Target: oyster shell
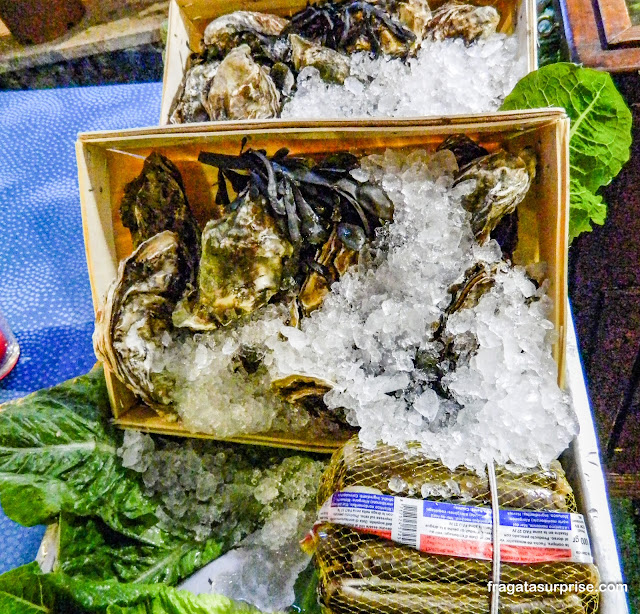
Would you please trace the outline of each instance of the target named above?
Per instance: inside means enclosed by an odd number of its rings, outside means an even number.
[[[478,348],[478,340],[473,333],[453,334],[447,329],[448,318],[454,313],[464,309],[470,309],[476,306],[480,300],[495,284],[495,278],[498,270],[509,265],[505,262],[491,263],[480,261],[469,268],[448,289],[451,299],[440,320],[433,334],[433,339],[436,343],[434,347],[427,350],[417,351],[415,362],[416,366],[434,376],[433,387],[439,395],[445,398],[449,397],[449,391],[443,383],[444,376],[460,367],[468,365]]]
[[[270,298],[280,290],[283,279],[286,275],[285,261],[293,254],[293,248],[287,240],[281,237],[274,220],[266,211],[266,203],[260,195],[255,201],[247,194],[238,203],[236,209],[221,219],[208,222],[202,234],[202,252],[195,296],[187,296],[181,300],[173,314],[174,326],[203,330],[213,329],[226,324],[243,315],[250,313],[268,302]]]
[[[311,66],[315,67],[319,72],[321,77],[324,81],[342,84],[349,75],[350,71],[350,67],[348,58],[342,54],[332,49],[308,41],[296,34],[289,34],[289,40],[291,45],[292,55],[292,60],[296,71],[300,71],[304,67]]]
[[[280,95],[268,72],[253,60],[250,49],[248,45],[242,45],[230,51],[220,64],[211,84],[204,106],[208,113],[211,120],[262,119],[276,117],[280,109]]]
[[[419,44],[423,39],[427,31],[427,26],[432,17],[432,13],[427,0],[408,0],[406,1],[395,1],[390,3],[388,7],[393,17],[409,28],[416,36],[416,43]]]
[[[334,387],[334,384],[323,379],[317,377],[304,374],[292,374],[285,377],[273,380],[272,383],[272,389],[276,392],[285,400],[294,404],[311,400],[312,399],[320,399],[329,391]]]
[[[463,192],[461,203],[464,208],[471,213],[471,226],[477,241],[482,245],[489,237],[491,232],[504,216],[513,212],[518,204],[524,199],[535,177],[536,157],[531,148],[524,148],[518,156],[502,150],[479,158],[467,166],[453,183]]]
[[[478,346],[477,338],[472,333],[452,335],[446,328],[447,318],[454,313],[464,309],[471,309],[477,306],[482,296],[492,289],[496,282],[496,274],[500,269],[509,266],[504,262],[492,263],[478,262],[464,272],[460,279],[448,289],[452,297],[450,303],[446,310],[440,329],[436,335],[443,345],[443,349],[441,353],[440,368],[443,374],[461,367],[467,365],[477,350]]]
[[[327,275],[322,274],[315,270],[310,271],[302,286],[298,299],[302,311],[307,316],[321,305],[324,299],[329,292],[331,285],[341,277],[352,265],[357,263],[359,256],[359,252],[345,246],[338,236],[337,228],[334,228],[329,238],[321,248],[315,259],[316,263],[327,271]]]
[[[488,6],[476,6],[459,2],[449,2],[434,11],[431,19],[426,28],[428,36],[434,40],[441,41],[448,38],[463,38],[468,45],[480,38],[485,38],[496,32],[500,19],[500,15],[494,7]]]
[[[289,67],[284,62],[276,62],[271,68],[269,73],[275,85],[283,98],[288,98],[291,94],[295,85],[295,78]]]
[[[170,122],[176,124],[209,121],[209,116],[203,102],[207,97],[211,84],[219,66],[219,62],[214,61],[201,63],[191,67],[186,73],[182,90],[175,108],[170,115]]]
[[[142,242],[131,255],[120,263],[117,277],[109,289],[103,307],[98,311],[94,336],[94,346],[97,357],[107,365],[119,380],[148,405],[162,414],[171,414],[173,380],[165,375],[154,372],[152,368],[154,353],[160,350],[158,344],[164,332],[172,330],[171,315],[174,307],[185,287],[189,276],[188,265],[184,260],[178,235],[170,231],[164,231]]]
[[[461,169],[477,158],[485,156],[489,153],[485,148],[481,146],[464,134],[452,134],[443,141],[437,149],[437,151],[447,150],[452,152],[455,156],[458,166]]]
[[[491,289],[495,284],[495,276],[501,265],[506,263],[498,263],[488,264],[485,262],[477,262],[473,266],[466,270],[459,280],[450,286],[448,291],[451,295],[451,301],[444,313],[449,315],[463,309],[467,309],[476,307],[483,295]]]
[[[278,37],[289,23],[287,19],[271,14],[252,11],[235,11],[235,12],[224,15],[210,22],[205,29],[203,41],[205,47],[212,48],[216,55],[223,57],[237,45],[247,42],[244,38],[249,34],[267,37]]]
[[[200,238],[200,230],[191,210],[185,193],[181,175],[178,169],[168,158],[157,152],[153,152],[146,158],[140,175],[126,185],[120,207],[120,213],[123,225],[131,231],[134,248],[164,230],[170,230],[176,233],[184,245],[197,251]]]

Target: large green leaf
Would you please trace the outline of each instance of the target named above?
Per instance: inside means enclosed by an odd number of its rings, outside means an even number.
[[[57,569],[72,577],[99,581],[115,579],[127,583],[160,583],[174,585],[223,553],[223,545],[214,538],[202,543],[178,538],[166,540],[163,546],[153,546],[127,537],[114,531],[97,518],[62,515],[60,519],[59,555]]]
[[[106,614],[259,614],[259,610],[247,604],[233,601],[221,595],[201,594],[196,596],[186,591],[163,589],[152,597],[147,598],[133,606],[111,606],[107,608]]]
[[[154,544],[162,544],[164,537],[157,527],[156,504],[144,495],[139,475],[122,467],[116,453],[121,437],[109,424],[109,404],[102,370],[96,370],[86,375],[46,390],[37,392],[18,401],[5,404],[0,412],[0,502],[7,516],[28,527],[48,521],[62,511],[84,516],[97,515],[116,531]]]
[[[5,614],[40,614],[52,612],[55,602],[55,597],[49,586],[42,581],[37,563],[32,563],[0,575],[0,613]]]
[[[593,193],[583,186],[579,181],[572,179],[570,183],[571,203],[571,211],[569,227],[569,237],[571,242],[576,237],[583,232],[592,230],[592,223],[602,225],[606,219],[607,207],[603,200],[602,196]]]
[[[257,614],[258,610],[248,605],[236,602],[219,595],[194,595],[190,593],[155,584],[124,584],[112,581],[101,582],[72,578],[59,573],[41,574],[37,564],[33,563],[0,575],[0,613],[5,614]]]
[[[160,526],[157,502],[145,495],[139,474],[123,467],[115,451],[121,443],[121,434],[110,426],[110,411],[102,369],[5,405],[0,412],[0,501],[5,512],[12,519],[27,526],[51,521],[61,515],[59,567],[68,573],[94,579],[116,579],[126,582],[175,584],[215,558],[230,547],[224,538],[198,542],[186,533],[170,533]]]
[[[631,113],[608,73],[580,67],[570,63],[559,63],[543,67],[523,78],[506,98],[501,109],[506,110],[546,107],[563,107],[571,119],[570,140],[571,202],[570,235],[572,239],[583,231],[591,230],[591,223],[602,224],[606,215],[606,207],[596,192],[601,187],[608,184],[618,174],[630,155],[632,118]]]

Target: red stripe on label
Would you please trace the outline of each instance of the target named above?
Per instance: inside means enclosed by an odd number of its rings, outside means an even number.
[[[500,549],[501,555],[501,559],[506,562],[519,563],[533,563],[551,561],[570,560],[572,557],[571,549],[537,547],[505,545],[503,544]]]
[[[369,529],[357,528],[358,532],[370,534],[378,536],[387,539],[391,540],[392,536],[391,530],[383,530]]]
[[[464,540],[449,538],[420,535],[420,550],[426,553],[448,555],[469,558],[488,559],[492,559],[492,544],[475,540]]]

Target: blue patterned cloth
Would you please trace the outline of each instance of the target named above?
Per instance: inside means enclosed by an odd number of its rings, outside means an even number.
[[[75,154],[76,134],[81,131],[123,129],[157,124],[160,113],[161,83],[11,92],[0,92],[0,309],[9,323],[21,347],[21,357],[13,372],[0,382],[0,403],[87,372],[95,362],[91,339],[94,317],[84,251]],[[10,521],[0,510],[0,573],[34,559],[45,527],[26,529]]]

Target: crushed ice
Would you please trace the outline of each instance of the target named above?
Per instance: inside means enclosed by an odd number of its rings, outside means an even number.
[[[438,395],[433,386],[433,374],[421,367],[417,357],[438,355],[438,344],[431,335],[450,299],[448,288],[475,262],[499,262],[503,254],[494,240],[481,247],[474,241],[467,213],[460,204],[464,183],[452,188],[453,172],[445,152],[431,155],[423,151],[401,152],[389,150],[363,159],[353,175],[357,181],[372,180],[381,184],[395,204],[394,221],[379,229],[375,242],[363,252],[360,264],[336,283],[320,309],[302,320],[300,329],[285,326],[288,315],[284,306],[268,306],[235,326],[181,340],[172,340],[159,368],[169,368],[182,383],[176,391],[177,408],[187,428],[224,435],[263,431],[271,428],[312,429],[307,413],[279,400],[270,390],[271,380],[297,373],[319,377],[335,384],[323,399],[330,410],[346,410],[347,421],[360,428],[360,440],[370,448],[381,442],[401,447],[412,441],[420,442],[422,452],[453,467],[463,464],[481,470],[489,461],[527,466],[549,463],[565,449],[577,431],[577,422],[567,397],[556,384],[557,369],[551,353],[554,329],[547,317],[551,304],[542,287],[536,288],[522,267],[500,266],[495,285],[474,308],[459,311],[448,319],[447,334],[477,343],[477,352],[440,380],[449,396]],[[248,352],[261,358],[261,367],[251,375],[238,366],[238,356]]]
[[[468,364],[444,375],[443,383],[449,388],[450,398],[439,396],[430,386],[430,375],[416,365],[417,353],[438,354],[431,334],[450,298],[447,290],[469,266],[480,260],[498,263],[502,254],[495,240],[481,247],[476,244],[450,174],[437,172],[442,167],[438,158],[417,150],[407,154],[391,150],[362,159],[358,175],[379,181],[395,204],[394,221],[378,231],[378,236],[358,266],[333,285],[321,308],[302,321],[301,330],[283,326],[282,333],[288,340],[272,338],[265,362],[274,378],[293,372],[321,375],[336,385],[324,398],[329,409],[345,408],[349,422],[360,427],[360,441],[369,448],[381,442],[405,448],[408,442],[420,442],[422,452],[452,468],[462,464],[482,470],[488,461],[526,466],[549,463],[565,449],[577,431],[577,422],[567,397],[556,384],[557,370],[551,352],[553,325],[547,318],[550,302],[542,288],[537,289],[521,267],[501,266],[493,289],[483,296],[476,308],[459,311],[449,319],[448,332],[454,335],[474,335],[479,348]]]
[[[265,368],[260,367],[249,373],[241,360],[250,355],[254,360],[261,358],[265,352],[264,339],[277,335],[282,324],[290,315],[285,305],[270,305],[251,316],[216,331],[163,339],[164,351],[154,354],[154,369],[159,372],[166,371],[175,379],[174,400],[175,408],[185,428],[193,432],[214,433],[220,438],[271,430],[298,431],[308,425],[309,416],[306,411],[284,402],[270,390],[270,380]]]
[[[187,440],[178,442],[161,440],[136,431],[126,431],[122,446],[118,451],[124,466],[140,473],[148,495],[156,498],[161,502],[158,514],[166,529],[172,532],[185,530],[200,542],[224,532],[226,543],[238,544],[249,535],[257,531],[250,542],[271,549],[283,548],[291,539],[297,539],[300,533],[308,524],[308,513],[315,511],[315,500],[320,478],[326,464],[303,455],[295,455],[282,458],[282,454],[273,456],[253,447],[233,447],[209,441]]]
[[[497,33],[466,46],[462,39],[447,39],[443,41],[424,40],[416,57],[406,61],[386,56],[375,58],[364,52],[351,54],[349,58],[351,73],[343,85],[325,83],[315,67],[304,68],[297,77],[297,89],[293,97],[283,107],[281,118],[403,117],[487,112],[497,110],[506,96],[526,73],[526,58],[518,53],[518,41],[516,36]]]

